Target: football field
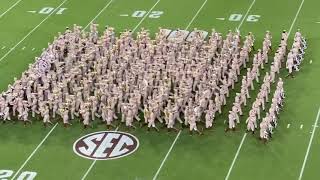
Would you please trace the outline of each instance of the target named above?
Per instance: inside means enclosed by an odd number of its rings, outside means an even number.
[[[0,0],[0,91],[5,91],[15,77],[20,77],[22,72],[35,60],[59,32],[64,32],[66,27],[71,27],[76,23],[87,30],[92,22],[99,24],[100,33],[107,26],[113,26],[118,33],[127,29],[137,32],[142,28],[149,29],[152,34],[158,32],[159,27],[170,29],[183,29],[191,31],[195,28],[210,32],[213,28],[225,34],[230,30],[234,31],[238,29],[243,37],[249,32],[253,33],[256,39],[255,44],[256,49],[261,48],[265,33],[268,29],[272,34],[272,51],[269,58],[271,60],[281,39],[281,32],[286,29],[289,34],[289,48],[291,48],[294,35],[298,28],[306,38],[308,45],[305,58],[299,72],[295,74],[295,78],[285,78],[287,71],[282,69],[280,75],[284,80],[286,95],[284,110],[280,113],[278,126],[272,139],[265,145],[258,138],[259,134],[246,133],[245,121],[254,98],[249,100],[237,131],[225,133],[226,121],[237,91],[239,92],[241,81],[236,84],[236,88],[232,90],[221,115],[217,115],[213,129],[204,131],[204,135],[200,136],[196,135],[190,136],[187,129],[177,132],[168,132],[164,129],[147,132],[145,127],[129,130],[122,125],[113,130],[133,134],[139,141],[139,147],[135,152],[125,157],[111,160],[91,160],[78,156],[73,150],[73,144],[81,137],[91,133],[106,130],[105,126],[95,123],[93,128],[83,129],[82,124],[74,121],[71,128],[64,128],[60,119],[50,127],[44,128],[40,119],[34,120],[32,125],[25,126],[19,123],[0,123],[0,180],[10,179],[71,180],[223,180],[319,180],[320,152],[320,133],[319,129],[320,103],[320,61],[320,16],[318,12],[320,1],[312,0],[145,0]],[[262,74],[269,70],[270,63],[261,73]],[[261,86],[255,83],[256,90]],[[258,92],[251,92],[253,97]]]

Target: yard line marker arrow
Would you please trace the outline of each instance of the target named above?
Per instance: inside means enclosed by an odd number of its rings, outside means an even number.
[[[218,20],[225,20],[225,18],[215,18]]]

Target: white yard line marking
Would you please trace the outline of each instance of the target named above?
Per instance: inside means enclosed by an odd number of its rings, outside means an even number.
[[[88,26],[92,23],[99,17],[101,13],[105,11],[105,9],[109,7],[110,5],[114,0],[110,0],[109,3],[104,6],[102,10],[101,8],[101,10],[88,24],[84,27],[82,31],[84,31],[87,27],[88,29]]]
[[[164,164],[173,148],[181,133],[181,130],[180,130],[172,144],[164,159],[162,161],[159,168],[158,169],[156,173],[153,178],[153,180],[157,180],[156,179],[160,172]]]
[[[288,36],[290,36],[292,29],[295,23],[300,12],[305,0],[302,0],[300,5],[298,11],[297,11],[293,21],[290,27],[288,34]]]
[[[247,16],[254,4],[256,0],[253,0],[251,4],[247,10],[247,11],[242,19],[242,20],[238,26],[237,29],[238,31],[240,29],[243,23]]]
[[[140,21],[133,29],[132,32],[135,32],[136,30],[145,19],[147,16],[148,18],[148,16],[150,13],[161,0],[157,0],[157,2],[151,7],[147,13]]]
[[[247,134],[246,132],[243,136],[243,137],[238,148],[234,158],[231,165],[225,178],[225,180],[228,180],[231,173],[234,165],[236,161],[241,149],[244,142],[247,136]],[[255,3],[256,0],[253,0],[246,12],[242,20],[236,29],[238,31],[239,31],[244,21],[252,8]]]
[[[120,14],[120,16],[125,17],[130,16],[127,14]]]
[[[290,128],[290,125],[292,124],[287,124],[287,128]]]
[[[24,50],[25,50],[26,47],[25,46],[21,49]]]
[[[23,164],[20,168],[15,174],[12,179],[13,180],[20,172],[27,163],[36,152],[41,146],[44,142],[49,136],[58,124],[57,122],[54,126],[46,136],[40,143],[32,153]],[[12,49],[16,48],[24,39],[28,36],[38,27],[51,15],[54,11],[48,15],[43,21],[30,32],[28,33],[26,37],[15,46]],[[108,4],[108,5],[103,8],[99,13],[88,25],[90,25],[91,22],[95,20],[98,16],[99,15],[106,9],[113,0],[111,0]],[[67,0],[64,0],[56,9],[60,8]],[[86,173],[87,175],[93,166],[95,162],[90,166],[90,170]],[[0,61],[8,54],[11,52],[9,51],[5,56],[0,59]],[[36,48],[31,49],[33,50]]]
[[[50,135],[56,127],[58,124],[57,122],[51,129],[40,143],[29,156],[26,160],[21,166],[17,172],[16,170],[16,172],[12,178],[12,180],[16,179],[15,178],[20,172],[28,162],[33,156],[42,145]]]
[[[2,50],[6,48],[6,46],[4,46],[1,48]]]
[[[61,7],[67,0],[65,0],[53,11],[44,19],[36,26],[21,40],[12,48],[5,54],[0,58],[0,62],[5,58],[19,45],[28,37],[43,23],[54,13],[55,13],[55,11]]]
[[[189,23],[185,29],[186,30],[190,27],[193,22],[200,12],[207,2],[207,0],[205,0],[201,7],[199,8],[197,12]]]
[[[13,5],[0,15],[0,19],[8,12],[18,4],[21,3],[19,2],[23,0],[18,0],[17,2],[13,4]]]
[[[92,161],[92,162],[90,166],[84,175],[81,179],[81,180],[85,180],[85,179],[95,164],[97,160],[96,160]]]
[[[301,168],[300,174],[299,176],[299,180],[303,179],[302,178],[305,167],[308,157],[311,147],[314,136],[314,135],[316,128],[316,127],[318,123],[320,112],[320,108],[319,106],[317,117],[316,117],[312,133],[310,139],[307,150],[305,156],[302,167]]]
[[[303,125],[300,125],[300,129],[304,128],[303,127]]]
[[[304,0],[302,0],[302,1],[299,8],[293,21],[290,27],[290,29],[288,35],[289,37],[292,29],[292,28],[294,25],[301,9],[304,2]],[[246,14],[243,19],[239,25],[237,29],[239,30],[245,18],[248,14],[250,10],[255,2],[255,0],[253,0],[253,1],[250,6]],[[246,137],[246,133],[245,133],[238,149],[239,151],[241,148],[242,144]],[[230,173],[232,168],[231,167],[233,166],[233,162],[229,170],[228,174],[225,179],[226,180],[228,180]],[[287,127],[289,126],[290,127],[289,123]],[[238,154],[238,151],[237,152]]]
[[[226,175],[225,180],[228,180],[234,165],[240,152],[242,146],[247,135],[247,134],[246,132],[243,136],[243,137],[239,146],[236,153],[231,165],[228,172],[227,177]]]
[[[218,20],[225,20],[225,18],[215,18]]]
[[[152,180],[156,180],[164,164],[167,159],[173,148],[176,143],[176,142],[180,136],[181,132],[181,130],[180,130],[174,140],[165,157],[162,161],[157,171]],[[205,0],[203,4],[201,6],[197,12],[193,17],[185,29],[186,30],[188,29],[198,15],[207,2],[207,0]]]
[[[32,13],[36,13],[36,11],[28,11],[26,12]]]
[[[94,160],[91,164],[90,166],[84,175],[81,179],[81,180],[85,180],[87,176],[94,166],[97,160]],[[110,5],[113,0],[111,0],[98,14],[83,30],[84,31],[98,16]],[[152,7],[146,15],[145,17],[147,16],[158,3],[159,2],[161,1],[159,0],[152,6]],[[135,31],[137,27],[143,22],[145,18],[144,17],[134,29]],[[115,131],[116,131],[120,128],[118,126]],[[132,32],[134,32],[133,30]]]
[[[32,51],[36,50],[34,49],[36,48],[32,48]]]
[[[89,173],[91,171],[95,164],[97,160],[93,160],[93,161],[88,169],[84,175],[81,179],[81,180],[85,180]],[[117,131],[118,131],[119,127],[119,126],[114,130]]]

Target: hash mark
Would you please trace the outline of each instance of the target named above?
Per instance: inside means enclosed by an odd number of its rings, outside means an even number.
[[[290,128],[290,124],[289,125],[288,123],[287,128]]]

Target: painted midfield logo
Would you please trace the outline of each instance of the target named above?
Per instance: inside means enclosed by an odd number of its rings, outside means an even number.
[[[78,155],[84,158],[96,160],[107,160],[120,158],[131,154],[136,151],[139,145],[138,139],[134,136],[130,134],[121,132],[111,131],[100,131],[83,136],[74,143],[73,148],[74,152]]]

